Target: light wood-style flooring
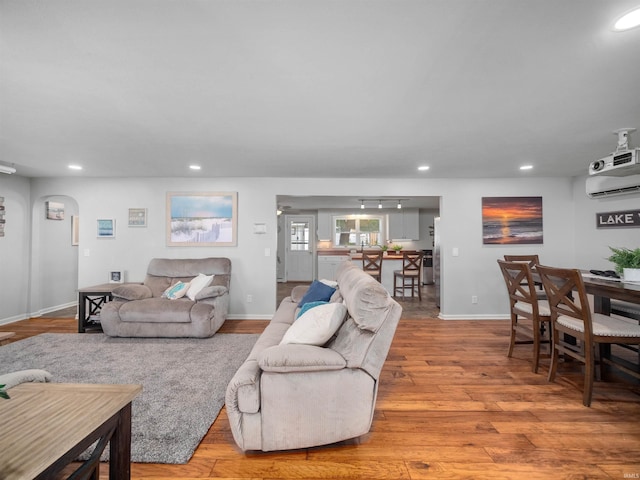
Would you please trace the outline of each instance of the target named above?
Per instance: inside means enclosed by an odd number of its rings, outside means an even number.
[[[224,408],[188,464],[182,465],[132,464],[132,478],[161,480],[202,478],[262,480],[291,479],[528,479],[620,479],[640,477],[640,388],[625,382],[596,382],[592,408],[582,406],[580,367],[575,364],[564,364],[556,383],[547,383],[545,362],[541,368],[542,374],[531,373],[529,346],[517,346],[514,358],[506,358],[509,324],[505,321],[446,321],[425,317],[419,319],[402,319],[381,376],[379,393],[371,432],[362,438],[322,447],[274,453],[242,453],[235,447]],[[15,340],[44,332],[76,333],[76,320],[60,318],[38,318],[1,326],[0,331],[15,331]],[[228,321],[222,327],[221,332],[260,333],[267,321]],[[101,469],[100,479],[108,479],[108,467],[105,463]]]

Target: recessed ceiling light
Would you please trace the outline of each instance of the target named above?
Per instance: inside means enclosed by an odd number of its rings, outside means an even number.
[[[192,170],[201,170],[201,166],[199,165],[191,165],[188,167]]]
[[[524,166],[520,166],[520,170],[529,170],[533,169],[533,165],[522,165]]]
[[[82,170],[83,168],[82,166],[74,164],[70,164],[69,166],[68,164],[68,168],[72,170]]]
[[[625,31],[636,27],[640,25],[640,8],[636,8],[622,16],[616,21],[613,27],[614,31]]]
[[[418,169],[420,171],[425,171],[429,170],[430,167],[425,165],[421,166],[419,166]]]

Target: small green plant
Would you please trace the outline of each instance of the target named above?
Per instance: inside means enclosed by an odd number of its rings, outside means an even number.
[[[394,244],[392,247],[392,249],[396,252],[398,252],[402,250],[403,248],[403,246],[398,244]]]
[[[640,269],[640,247],[633,250],[626,248],[619,248],[609,247],[613,254],[607,259],[615,264],[615,271],[622,274],[624,268]]]
[[[4,385],[0,385],[0,398],[8,399],[10,398],[6,390],[5,389],[5,385],[3,384]]]

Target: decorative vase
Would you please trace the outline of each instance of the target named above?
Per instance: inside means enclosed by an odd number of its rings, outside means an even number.
[[[629,281],[640,282],[640,268],[624,268],[623,271],[623,278],[625,281]]]

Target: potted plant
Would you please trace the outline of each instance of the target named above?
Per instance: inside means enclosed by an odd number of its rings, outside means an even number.
[[[391,247],[396,255],[399,255],[403,247],[404,246],[397,244],[395,244]]]
[[[633,250],[626,248],[619,248],[609,247],[613,254],[607,259],[615,264],[615,271],[623,275],[624,280],[631,281],[640,281],[640,247]]]

